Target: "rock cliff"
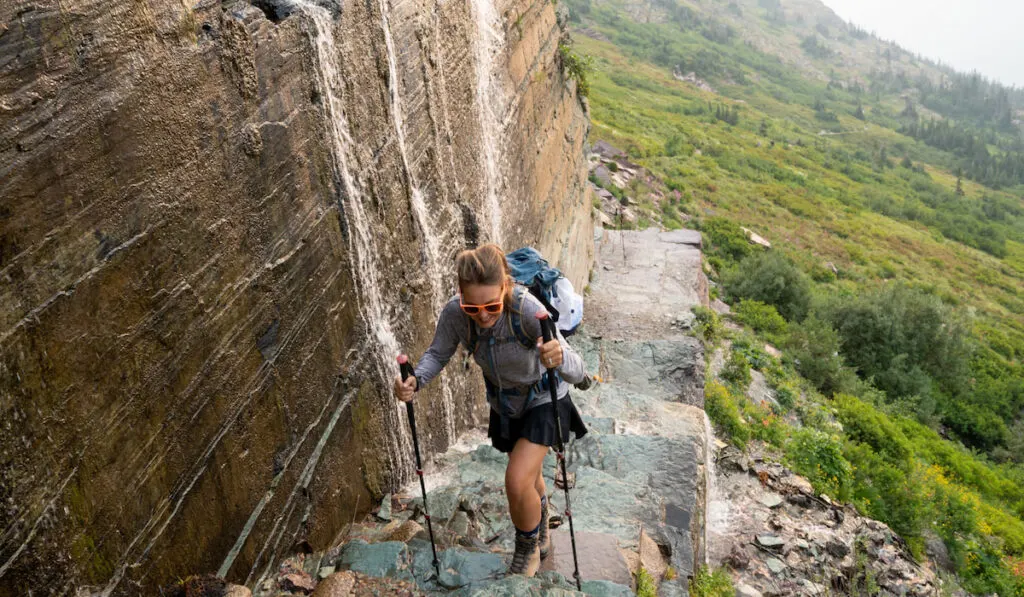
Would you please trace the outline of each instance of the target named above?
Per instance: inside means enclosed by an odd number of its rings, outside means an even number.
[[[238,582],[250,581],[296,545],[325,546],[352,516],[407,479],[410,472],[408,429],[386,388],[398,349],[419,355],[429,340],[438,306],[454,289],[450,263],[456,251],[485,240],[538,246],[582,288],[592,259],[592,229],[582,148],[588,125],[584,110],[558,61],[560,30],[553,4],[545,1],[316,0],[190,1],[13,0],[0,6],[0,407],[4,427],[0,439],[0,595],[71,594],[83,586],[114,595],[153,594],[159,585],[188,572],[210,569]],[[421,442],[439,452],[478,417],[477,380],[457,366],[420,400]]]

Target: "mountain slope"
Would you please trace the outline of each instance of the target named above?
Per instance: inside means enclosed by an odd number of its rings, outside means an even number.
[[[967,588],[1006,593],[1014,564],[1024,553],[1024,416],[1024,169],[1019,168],[1021,92],[949,70],[847,25],[818,1],[638,2],[567,0],[577,53],[592,56],[591,91],[592,138],[620,147],[643,172],[626,185],[591,178],[641,214],[640,222],[702,226],[721,294],[737,308],[741,299],[757,298],[788,319],[768,332],[749,301],[743,312],[757,337],[788,346],[786,366],[770,376],[776,386],[800,387],[796,424],[838,434],[844,463],[859,467],[842,487],[847,497],[921,546],[922,533],[938,532],[956,555]],[[756,287],[759,270],[787,267],[795,263],[794,280],[807,280],[809,297],[799,317],[787,316],[785,302]],[[934,527],[955,493],[972,515],[953,531]],[[768,262],[745,244],[740,225],[763,235],[785,259]],[[740,411],[732,430],[755,429],[755,414],[738,389],[722,395]],[[896,453],[867,441],[882,426],[901,437]],[[978,561],[990,562],[1003,581],[982,581]],[[742,356],[755,369],[764,364],[747,350]],[[814,349],[834,345],[834,354]]]

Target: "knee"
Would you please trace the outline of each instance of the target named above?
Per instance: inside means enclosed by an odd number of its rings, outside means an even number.
[[[507,495],[510,502],[517,502],[523,499],[530,493],[536,494],[536,489],[535,487],[536,479],[530,478],[526,475],[517,475],[510,471],[506,473],[505,483]]]

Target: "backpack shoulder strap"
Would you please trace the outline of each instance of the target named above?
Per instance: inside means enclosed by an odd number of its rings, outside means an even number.
[[[523,303],[526,298],[528,290],[521,286],[516,286],[513,293],[512,307],[509,314],[511,327],[516,338],[525,348],[530,349],[534,348],[536,344],[536,340],[529,337],[526,333],[522,325],[523,309]]]
[[[559,320],[559,312],[553,306],[545,295],[544,291],[540,283],[535,281],[529,288],[530,293],[543,305],[548,312],[551,318],[551,320],[557,323]]]
[[[478,344],[478,335],[476,326],[471,318],[467,317],[466,318],[469,329],[468,334],[468,341],[466,345],[466,348],[469,355],[474,355]]]

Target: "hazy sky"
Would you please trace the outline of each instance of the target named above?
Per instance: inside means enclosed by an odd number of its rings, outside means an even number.
[[[963,71],[976,70],[986,76],[1010,85],[1024,86],[1024,0],[822,0],[844,19],[855,23],[885,39],[893,40],[906,49],[943,62]]]

